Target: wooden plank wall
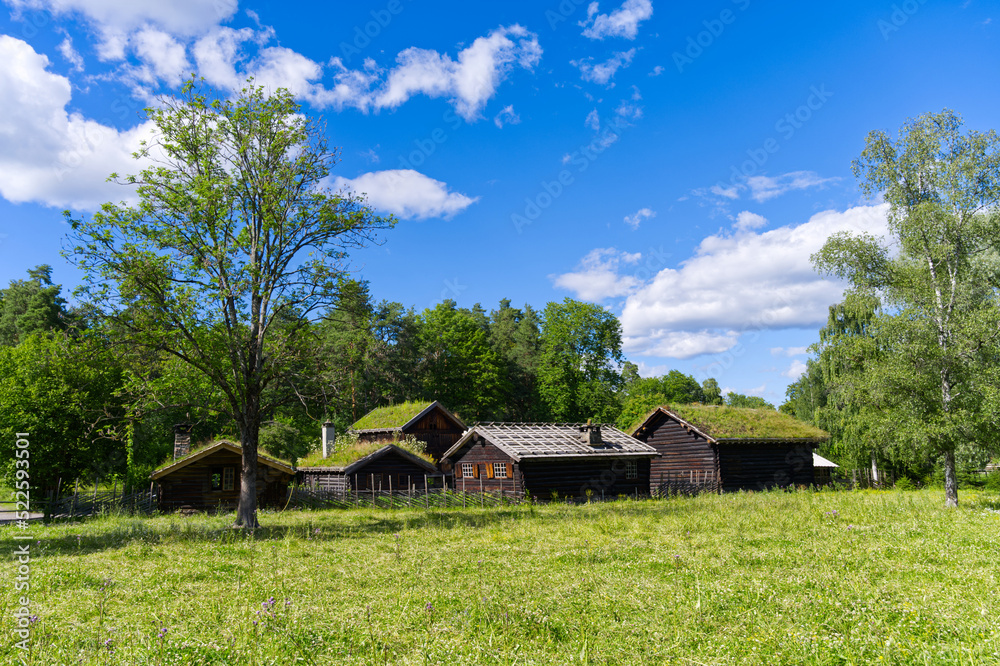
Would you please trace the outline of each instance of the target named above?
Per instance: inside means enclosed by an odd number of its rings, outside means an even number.
[[[691,432],[675,421],[661,414],[658,422],[653,423],[649,431],[639,434],[638,438],[656,449],[661,456],[652,460],[650,474],[650,492],[658,493],[681,492],[696,492],[700,490],[717,490],[719,480],[719,470],[717,454],[714,446],[704,439]]]
[[[762,490],[775,487],[802,486],[811,485],[815,482],[812,463],[812,449],[807,445],[788,443],[760,444],[759,445],[745,444],[719,445],[719,454],[723,491],[750,490]]]
[[[481,489],[487,492],[498,492],[502,489],[506,492],[523,492],[524,484],[523,476],[518,464],[499,448],[488,442],[482,440],[482,443],[466,445],[453,461],[452,470],[460,468],[462,463],[471,463],[479,465],[479,478],[454,478],[454,485],[456,490],[466,490],[470,492],[477,492]],[[511,463],[512,478],[501,479],[489,478],[486,467],[494,462]]]
[[[240,490],[241,456],[228,450],[220,450],[188,465],[158,480],[159,488],[159,507],[161,511],[173,511],[185,506],[200,510],[234,510],[238,503]],[[261,507],[278,505],[285,500],[291,476],[264,464],[259,464],[257,478],[258,503]],[[211,490],[211,473],[226,467],[236,468],[233,491]]]
[[[596,500],[624,495],[647,495],[650,490],[650,462],[648,458],[559,458],[550,459],[532,459],[522,461],[520,465],[525,488],[535,497],[542,499],[551,499],[553,493],[558,493],[559,497],[585,497],[588,489],[592,491],[591,497]],[[637,463],[637,479],[626,479],[626,463],[629,459]]]
[[[435,408],[404,432],[413,435],[419,440],[427,443],[427,451],[437,462],[461,437],[464,431],[444,416],[442,412]]]

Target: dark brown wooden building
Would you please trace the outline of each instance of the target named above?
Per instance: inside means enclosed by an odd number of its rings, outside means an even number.
[[[441,468],[452,471],[455,490],[528,493],[537,498],[568,497],[586,497],[588,489],[595,498],[649,493],[650,460],[657,455],[656,450],[610,425],[486,423],[473,426],[444,456]]]
[[[317,466],[298,468],[299,481],[304,486],[316,491],[343,492],[371,490],[401,492],[411,489],[422,490],[428,487],[443,487],[442,475],[433,464],[409,451],[393,444],[387,445],[345,466]]]
[[[761,490],[774,487],[814,485],[813,448],[828,437],[825,432],[774,410],[701,405],[659,406],[632,433],[636,438],[653,446],[660,455],[651,464],[651,492],[679,492]]]
[[[158,485],[158,503],[160,511],[173,511],[181,509],[208,511],[215,510],[227,511],[236,509],[239,500],[242,464],[242,452],[239,444],[225,440],[221,440],[154,471],[151,477]],[[290,465],[259,453],[256,483],[258,495],[258,505],[262,507],[281,507],[287,498],[289,485],[294,477],[294,470]]]
[[[437,401],[431,402],[410,402],[374,409],[356,422],[348,431],[357,435],[360,441],[376,442],[398,440],[410,435],[427,444],[426,452],[436,460],[440,460],[444,452],[453,446],[461,437],[466,428],[462,421]]]

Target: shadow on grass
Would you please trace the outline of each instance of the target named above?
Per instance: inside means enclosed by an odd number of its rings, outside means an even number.
[[[35,525],[28,532],[33,538],[29,541],[23,540],[23,534],[10,530],[0,541],[0,548],[11,549],[28,544],[34,555],[82,555],[124,548],[134,544],[160,545],[174,543],[186,543],[210,545],[235,545],[296,539],[304,541],[333,541],[369,538],[374,535],[389,535],[420,529],[453,530],[486,529],[514,521],[531,521],[538,524],[554,523],[568,520],[598,520],[611,517],[650,518],[668,511],[673,513],[698,510],[689,497],[664,500],[627,500],[597,504],[522,506],[499,508],[375,510],[338,509],[276,513],[262,512],[260,516],[261,527],[253,532],[232,527],[233,514],[210,516],[204,514],[193,516],[168,515],[147,517],[112,515],[77,523],[58,523],[47,526]]]

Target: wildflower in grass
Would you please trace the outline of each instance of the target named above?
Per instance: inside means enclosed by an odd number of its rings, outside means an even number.
[[[166,627],[162,627],[159,631],[157,638],[164,641],[168,632],[168,628]]]

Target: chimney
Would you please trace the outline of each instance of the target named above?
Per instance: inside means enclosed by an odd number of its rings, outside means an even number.
[[[580,443],[594,447],[598,447],[602,445],[601,428],[599,424],[592,424],[590,419],[588,419],[588,423],[580,428]]]
[[[321,437],[323,458],[328,458],[333,451],[335,440],[335,431],[333,423],[329,422],[325,422],[322,426],[322,433]]]
[[[186,423],[182,423],[173,425],[174,433],[174,460],[189,454],[191,449],[191,436],[193,425]]]

